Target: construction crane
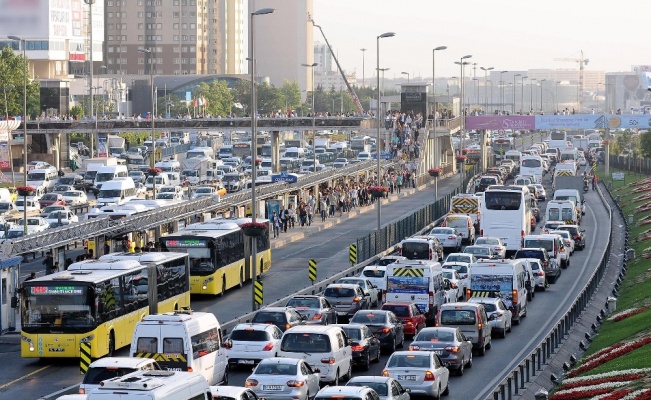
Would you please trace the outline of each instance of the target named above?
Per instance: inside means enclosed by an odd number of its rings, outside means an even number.
[[[575,62],[579,63],[579,84],[577,88],[577,100],[579,111],[581,110],[583,97],[584,77],[584,65],[588,65],[589,59],[584,59],[583,51],[581,49],[580,54],[580,58],[555,58],[554,61]]]
[[[326,37],[321,26],[316,24],[312,18],[312,17],[308,12],[308,21],[312,23],[314,27],[317,27],[320,31],[336,64],[350,95],[360,114],[363,115],[364,111],[360,101],[356,93],[353,88],[348,81],[345,75],[343,70],[340,65],[333,50]]]

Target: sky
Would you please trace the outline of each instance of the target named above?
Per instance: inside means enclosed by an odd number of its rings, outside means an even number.
[[[400,72],[408,72],[411,77],[432,77],[432,49],[439,46],[447,46],[446,50],[435,52],[435,76],[460,76],[460,67],[453,63],[466,55],[473,55],[467,61],[477,64],[477,75],[484,76],[479,67],[493,67],[497,70],[558,69],[578,69],[578,62],[554,61],[555,57],[578,59],[582,49],[588,62],[585,69],[612,72],[631,71],[631,65],[651,64],[649,15],[645,12],[649,4],[641,0],[622,0],[615,2],[592,2],[584,0],[549,0],[545,1],[509,0],[480,1],[476,0],[314,0],[314,21],[322,27],[344,70],[351,72],[357,70],[358,80],[362,77],[363,48],[368,49],[365,53],[365,75],[367,80],[375,76],[377,36],[387,32],[396,32],[395,37],[380,39],[380,68],[391,68],[385,74],[386,79],[407,78]],[[315,29],[314,40],[324,42],[319,30]],[[469,69],[466,65],[466,77],[470,74]]]

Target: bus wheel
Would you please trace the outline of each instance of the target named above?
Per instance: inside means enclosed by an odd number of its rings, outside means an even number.
[[[226,278],[227,277],[223,276],[222,281],[222,287],[220,295],[222,298],[225,294],[226,288]]]
[[[115,342],[114,333],[112,330],[109,335],[108,349],[107,356],[109,357],[113,356],[115,349]]]
[[[238,287],[241,288],[243,287],[244,278],[243,275],[243,271],[241,268],[240,270],[239,284]]]

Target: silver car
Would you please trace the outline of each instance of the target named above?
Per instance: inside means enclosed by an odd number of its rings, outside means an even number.
[[[501,259],[504,259],[506,255],[506,247],[503,242],[500,238],[496,237],[483,236],[476,239],[475,245],[487,245],[491,247],[494,253],[498,254]]]
[[[402,386],[411,390],[412,394],[424,395],[436,398],[449,393],[449,371],[443,364],[437,355],[430,351],[397,351],[391,355],[382,373],[382,376],[391,377],[399,381]]]
[[[512,324],[512,313],[500,298],[474,297],[468,300],[473,303],[479,303],[483,304],[491,326],[493,334],[499,336],[497,337],[505,338],[507,332],[511,332]]]
[[[471,368],[473,363],[472,350],[472,343],[461,331],[458,327],[430,327],[422,330],[414,339],[409,348],[410,350],[433,351],[450,370],[454,370],[457,375],[462,376],[466,367]]]
[[[250,376],[245,380],[245,387],[249,388],[255,392],[258,396],[268,399],[285,399],[289,398],[307,400],[313,397],[319,390],[319,369],[313,368],[304,361],[300,359],[284,358],[270,358],[261,361]]]
[[[430,231],[429,235],[437,238],[441,244],[443,248],[447,250],[451,250],[457,252],[461,250],[462,239],[462,235],[454,228],[448,227],[435,227]]]
[[[325,297],[316,295],[297,295],[289,299],[286,306],[295,308],[298,313],[305,318],[305,325],[327,325],[337,323],[337,315],[335,310]]]
[[[375,390],[381,400],[409,400],[410,398],[409,394],[412,390],[404,388],[395,378],[380,376],[358,376],[349,380],[346,384],[346,386],[351,386],[368,387]]]
[[[546,275],[544,270],[539,259],[528,258],[524,260],[526,260],[531,267],[533,273],[534,279],[534,284],[535,290],[545,291],[547,287]]]

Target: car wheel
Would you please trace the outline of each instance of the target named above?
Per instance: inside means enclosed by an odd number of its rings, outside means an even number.
[[[479,348],[477,352],[479,356],[484,356],[486,351],[485,345],[480,348]]]
[[[373,362],[375,363],[379,363],[380,362],[381,354],[381,350],[379,345],[377,348],[375,360],[374,358]]]
[[[467,362],[465,367],[469,369],[472,368],[473,364],[473,355],[471,350],[469,357],[469,360]]]
[[[489,350],[492,348],[492,339],[493,338],[489,337],[488,342],[486,345],[486,349]]]
[[[440,400],[441,394],[441,389],[440,384],[439,386],[436,393],[433,397],[435,400]]]
[[[223,385],[228,385],[229,383],[229,370],[230,369],[226,368],[224,373],[223,380]]]
[[[311,398],[309,391],[308,389],[305,400],[310,400]]]
[[[456,369],[455,374],[458,376],[463,376],[465,371],[465,364],[466,364],[465,360],[462,360],[460,367]]]
[[[395,352],[396,348],[395,338],[393,338],[389,347],[388,348],[388,352],[389,354],[393,354]]]
[[[370,355],[370,348],[366,355],[364,365],[363,363],[363,368],[365,371],[369,371],[371,362]]]

